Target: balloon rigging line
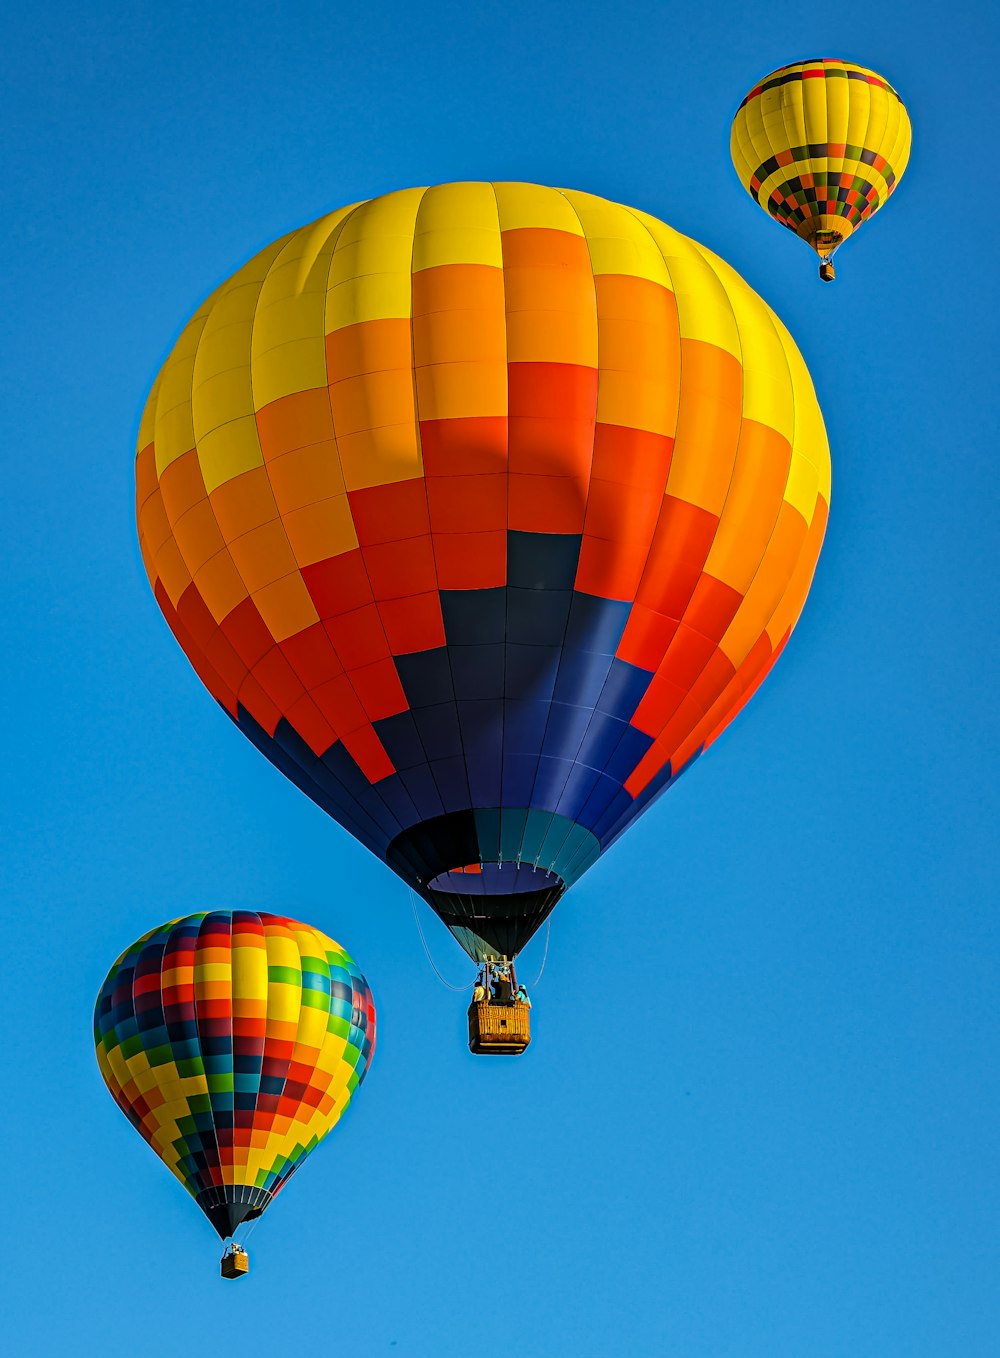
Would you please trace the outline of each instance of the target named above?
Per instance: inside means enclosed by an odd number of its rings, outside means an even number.
[[[551,932],[551,916],[550,914],[547,924],[544,950],[542,960],[537,974],[531,984],[531,989],[534,990],[540,981],[545,968],[549,948],[549,944]]]
[[[256,1226],[261,1218],[261,1216],[259,1215],[251,1221],[247,1230],[241,1242],[244,1248],[245,1248]]]
[[[408,885],[408,890],[414,918],[425,955],[431,967],[438,979],[448,990],[459,993],[466,991],[474,985],[475,980],[459,985],[452,984],[444,977],[436,965],[429,949],[420,920],[415,895]]]

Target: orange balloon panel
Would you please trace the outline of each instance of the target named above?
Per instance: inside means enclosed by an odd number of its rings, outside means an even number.
[[[271,760],[426,898],[473,954],[516,952],[561,894],[720,731],[755,689],[784,645],[806,598],[826,525],[830,468],[823,423],[802,357],[773,312],[718,258],[654,218],[584,193],[528,185],[468,183],[402,191],[333,213],[269,246],[207,300],[186,327],[153,387],[142,423],[136,472],[141,551],[161,609],[207,688]]]

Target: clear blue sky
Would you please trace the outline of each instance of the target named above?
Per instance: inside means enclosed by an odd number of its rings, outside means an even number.
[[[996,903],[996,237],[988,156],[997,115],[994,8],[888,3],[663,5],[261,4],[77,6],[56,0],[40,13],[11,5],[5,22],[2,346],[4,725],[3,1004],[4,1332],[14,1355],[343,1353],[448,1358],[515,1343],[519,1355],[660,1358],[993,1358],[998,1338],[998,927]],[[269,240],[332,207],[398,187],[461,178],[526,179],[586,189],[649,210],[723,254],[782,315],[811,365],[835,459],[832,519],[813,594],[787,653],[744,717],[559,906],[535,1010],[537,1043],[521,1062],[479,1063],[463,1048],[463,1003],[429,973],[402,885],[261,759],[203,692],[152,603],[134,539],[132,461],[140,406],[179,326],[202,295]],[[232,1288],[216,1278],[217,1243],[206,1221],[116,1110],[98,1076],[89,1032],[94,995],[116,953],[153,924],[196,908],[246,905],[298,914],[341,939],[366,970],[380,1006],[380,1050],[355,1108],[259,1224],[251,1280]],[[820,286],[810,254],[742,195],[727,155],[730,116],[752,82],[779,64],[816,54],[848,56],[886,73],[913,113],[914,159],[890,207],[844,249],[836,287]],[[428,915],[426,928],[443,971],[464,980],[465,957]]]

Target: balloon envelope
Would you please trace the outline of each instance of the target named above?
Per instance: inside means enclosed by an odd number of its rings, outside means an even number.
[[[743,187],[766,212],[825,256],[879,210],[894,191],[908,164],[912,133],[907,111],[894,88],[879,74],[849,62],[827,58],[786,65],[757,83],[742,102],[731,127],[731,156]]]
[[[369,1069],[375,1038],[375,1011],[367,981],[341,947],[319,931],[282,916],[244,911],[223,911],[186,916],[155,929],[132,945],[113,966],[100,991],[95,1008],[95,1039],[100,1070],[119,1107],[204,1211],[221,1237],[231,1236],[241,1222],[260,1215],[306,1157],[334,1126]]]
[[[811,382],[795,344],[767,306],[723,262],[655,218],[585,193],[521,184],[464,183],[399,192],[338,211],[275,242],[214,293],[188,323],[152,389],[141,424],[136,475],[140,543],[156,600],[207,689],[271,761],[428,901],[473,957],[517,953],[564,892],[723,729],[769,671],[798,618],[811,581],[827,519],[830,473],[827,440]]]

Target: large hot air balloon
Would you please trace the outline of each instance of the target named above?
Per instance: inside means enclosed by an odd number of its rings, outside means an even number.
[[[514,183],[463,183],[397,192],[334,212],[267,247],[199,307],[158,376],[142,418],[137,461],[138,525],[143,556],[161,611],[208,690],[271,761],[425,899],[475,960],[516,956],[562,895],[718,735],[759,685],[789,638],[810,586],[827,519],[829,451],[812,384],[797,348],[773,313],[724,262],[654,218],[585,193]]]
[[[106,1084],[124,1114],[194,1198],[222,1239],[233,1236],[242,1222],[259,1217],[308,1154],[333,1128],[368,1070],[375,1042],[375,1012],[370,989],[359,969],[339,945],[316,929],[279,915],[236,910],[194,914],[168,923],[139,938],[114,964],[97,997],[94,1025],[98,1063]],[[240,1250],[229,1262],[235,1276],[247,1258]]]
[[[885,203],[905,171],[910,154],[911,128],[907,111],[894,88],[879,74],[841,59],[822,58],[784,66],[756,84],[740,105],[731,128],[731,159],[744,188],[777,222],[793,231],[820,255],[820,277],[833,282],[832,256],[837,247]]]

